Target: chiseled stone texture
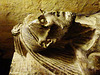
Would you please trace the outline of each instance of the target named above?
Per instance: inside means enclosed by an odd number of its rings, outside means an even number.
[[[15,24],[23,21],[23,18],[27,16],[28,14],[33,13],[34,13],[35,16],[33,17],[36,18],[40,13],[40,9],[43,9],[45,11],[70,11],[74,12],[87,14],[95,12],[99,10],[100,10],[100,4],[99,0],[0,0],[0,14],[3,14],[1,15],[0,16],[0,20],[4,20],[5,22],[7,21],[12,24],[14,25]],[[2,19],[3,18],[5,19]]]
[[[23,19],[29,14],[33,13],[34,15],[34,19],[38,17],[41,12],[40,13],[40,9],[44,10],[45,11],[69,11],[78,13],[83,14],[88,14],[93,13],[99,10],[100,10],[100,1],[98,0],[0,0],[0,50],[3,50],[1,51],[0,52],[4,51],[2,52],[5,54],[1,57],[7,58],[11,58],[12,54],[14,50],[13,49],[13,43],[11,34],[10,30],[11,32],[12,27],[18,23],[22,23]]]
[[[27,55],[25,57],[20,55],[16,52],[14,52],[14,57],[13,55],[12,63],[10,69],[9,75],[82,75],[82,73],[79,66],[78,65],[77,61],[76,61],[73,63],[66,63],[66,69],[65,66],[64,68],[62,64],[60,71],[58,72],[55,71],[57,70],[55,66],[55,69],[51,68],[53,72],[52,73],[48,67],[44,67],[43,64],[45,65],[45,63],[42,63],[42,66],[38,61],[34,60],[34,58],[29,54],[31,53],[27,53]],[[64,72],[65,72],[65,74],[61,73]],[[57,65],[57,61],[55,64]],[[56,66],[54,64],[51,65]],[[65,70],[67,70],[67,74],[66,71]],[[64,62],[63,64],[65,64]]]
[[[54,74],[42,66],[36,61],[34,60],[32,56],[28,53],[26,57],[23,57],[16,52],[14,52],[13,60],[12,61],[11,68],[9,74],[10,75],[54,75]]]

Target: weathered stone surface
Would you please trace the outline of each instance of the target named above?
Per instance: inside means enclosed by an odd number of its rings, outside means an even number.
[[[62,70],[60,71],[56,74],[56,67],[54,70],[53,67],[51,72],[49,68],[48,70],[48,66],[47,68],[45,67],[35,60],[34,59],[30,54],[31,53],[27,53],[26,57],[20,55],[16,52],[15,51],[13,58],[10,71],[9,74],[10,75],[63,75],[62,71],[63,72],[64,70],[64,73],[66,69],[68,72],[64,74],[67,75],[68,74],[69,75],[73,75],[71,74],[75,75],[79,75],[77,74],[82,75],[81,71],[76,61],[76,63],[66,63],[67,67],[66,65],[66,68],[61,67]],[[57,63],[56,61],[55,63],[56,65]],[[62,64],[58,63],[60,65]],[[43,64],[45,65],[44,62]],[[52,65],[54,65],[53,63]],[[73,71],[74,69],[74,73]]]
[[[21,59],[21,57],[17,58],[14,58],[12,59],[14,60],[18,59],[15,63],[16,64],[20,63],[22,61],[23,65],[25,63],[23,62],[28,62],[27,65],[32,60],[34,62],[35,60],[40,63],[31,63],[29,64],[36,65],[35,68],[37,68],[37,66],[37,65],[41,64],[41,66],[39,68],[42,66],[43,66],[50,71],[55,74],[59,74],[64,75],[62,74],[69,75],[77,75],[75,74],[82,75],[91,75],[90,72],[90,70],[99,70],[99,61],[100,52],[99,47],[100,42],[99,44],[100,36],[99,38],[100,33],[100,29],[99,28],[100,24],[99,19],[100,13],[95,14],[88,17],[84,16],[76,16],[75,22],[72,23],[74,24],[66,23],[67,21],[70,22],[68,18],[64,21],[63,17],[64,16],[65,16],[63,11],[63,14],[63,16],[61,15],[62,12],[59,12],[60,14],[58,17],[56,11],[55,14],[44,14],[44,21],[45,22],[41,21],[41,17],[40,15],[39,20],[31,21],[33,16],[32,14],[28,15],[29,16],[25,18],[24,23],[17,26],[17,25],[13,28],[12,33],[14,37],[15,43],[15,50],[23,56],[25,51],[29,52],[31,55],[31,57],[27,57],[27,54],[24,55],[26,56],[25,58],[26,60]],[[48,44],[52,38],[52,37],[56,39],[56,36],[59,41],[57,41],[54,45],[53,42],[51,46],[48,45],[46,50],[43,49],[41,52],[35,52],[39,46],[46,48],[46,44]],[[22,66],[19,68],[13,64],[13,62],[12,61],[11,74],[12,72],[13,74],[17,72],[20,73],[19,71],[21,71],[21,73],[25,73],[25,71],[19,70],[17,71],[16,72],[16,67],[17,67],[17,69],[23,68],[25,66]],[[38,47],[37,44],[41,38],[43,39],[42,37],[46,38],[46,42],[44,39],[41,45],[41,42]],[[46,35],[46,37],[43,36],[45,36],[43,33],[46,33],[46,30],[49,29],[49,27],[51,32],[48,32],[48,35]],[[60,28],[58,32],[57,29],[52,27],[56,25],[60,25],[57,27],[61,27],[61,30]],[[66,33],[60,35],[56,35],[58,34],[56,33],[60,34],[62,30]],[[66,29],[64,26],[67,25],[66,27],[68,27],[69,24],[70,26],[70,27]],[[53,20],[52,17],[47,17],[49,16],[53,16],[54,15]],[[24,68],[27,72],[30,70],[26,70],[27,66],[26,68]],[[66,30],[68,29],[67,34],[65,30]],[[64,22],[63,24],[62,22],[62,18]],[[43,19],[43,14],[42,16],[42,21]],[[54,18],[55,18],[59,18],[55,20]],[[92,51],[94,53],[91,55]],[[20,56],[18,55],[16,55],[16,57]],[[29,58],[33,57],[33,59],[32,59]],[[33,68],[32,66],[29,68]],[[34,75],[34,71],[30,71],[33,72]],[[55,34],[54,35],[54,36],[51,35]],[[49,39],[49,41],[47,41],[48,39]],[[28,59],[29,59],[31,60],[29,61]],[[41,69],[37,70],[40,71],[40,70]],[[50,21],[47,20],[49,19]],[[58,37],[60,36],[61,38]],[[12,70],[13,69],[15,69],[15,70]],[[51,13],[50,11],[49,13]],[[52,13],[54,13],[53,11]],[[49,25],[48,23],[49,21]],[[62,26],[60,26],[61,24]],[[40,32],[41,34],[39,34]],[[44,46],[43,44],[44,42]],[[67,17],[67,14],[66,15]],[[71,15],[70,16],[71,18]],[[82,24],[79,24],[80,23]],[[43,32],[42,31],[43,29]],[[56,31],[53,31],[54,30]],[[49,37],[48,36],[49,34]],[[34,41],[35,40],[37,41]]]
[[[26,57],[20,55],[16,52],[15,51],[13,58],[10,71],[9,74],[10,75],[45,75],[43,74],[48,75],[53,75],[53,73],[49,71],[49,73],[47,69],[42,66],[35,60],[34,60],[32,56],[28,53]]]
[[[100,10],[100,4],[99,0],[50,0],[52,1],[48,0],[22,0],[24,1],[18,0],[1,0],[0,3],[0,14],[3,14],[1,15],[0,16],[0,20],[2,20],[2,23],[7,22],[11,23],[12,25],[17,23],[14,22],[22,22],[24,17],[29,14],[32,13],[35,15],[34,18],[38,16],[40,13],[40,9],[43,9],[45,11],[70,11],[78,13],[82,13],[87,14],[95,12],[99,10]]]
[[[12,28],[12,26],[16,25],[18,23],[22,23],[22,22],[24,18],[25,17],[29,14],[32,13],[34,14],[34,18],[36,18],[40,13],[40,9],[43,9],[45,11],[70,11],[78,13],[88,14],[93,13],[99,10],[100,10],[100,4],[99,0],[0,0],[0,35],[1,33],[0,38],[0,50],[4,50],[4,53],[8,52],[6,53],[9,55],[5,56],[2,56],[8,58],[9,56],[9,59],[12,55],[13,49],[13,44],[12,37],[10,31]],[[10,53],[11,53],[10,55],[9,53]]]

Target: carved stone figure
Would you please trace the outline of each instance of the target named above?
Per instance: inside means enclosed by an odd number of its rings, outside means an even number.
[[[40,62],[37,64],[41,64],[41,66],[45,67],[49,71],[56,75],[79,75],[91,75],[90,69],[91,70],[95,70],[100,69],[100,66],[98,66],[94,63],[98,63],[99,61],[94,62],[97,58],[95,57],[98,57],[99,59],[100,53],[99,45],[100,41],[99,39],[100,30],[99,32],[100,20],[100,13],[95,14],[88,17],[84,16],[80,16],[74,13],[70,12],[42,12],[42,13],[37,19],[33,20],[33,14],[28,15],[25,19],[24,18],[23,24],[19,24],[13,27],[15,28],[12,29],[12,33],[14,37],[14,39],[15,51],[19,53],[20,55],[25,56],[26,56],[27,53],[30,53],[33,58],[38,62]]]

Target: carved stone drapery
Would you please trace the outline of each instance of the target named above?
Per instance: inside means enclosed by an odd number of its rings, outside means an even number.
[[[99,56],[99,51],[99,46],[96,46],[100,43],[96,41],[99,40],[99,28],[98,28],[100,24],[99,21],[100,17],[100,13],[93,15],[89,17],[81,16],[76,16],[76,19],[74,14],[70,12],[49,12],[43,14],[38,17],[38,20],[33,20],[32,17],[34,16],[30,15],[27,17],[25,19],[23,23],[23,24],[16,25],[12,31],[15,40],[15,55],[16,55],[16,51],[17,52],[21,54],[23,57],[23,55],[27,57],[22,58],[22,62],[24,58],[27,63],[27,60],[31,58],[32,61],[41,66],[38,67],[34,67],[36,71],[41,74],[40,75],[48,73],[46,74],[50,75],[48,74],[51,73],[51,75],[56,74],[60,74],[60,75],[64,74],[69,75],[74,75],[78,74],[79,75],[83,75],[90,74],[89,69],[93,69],[92,70],[96,69],[100,69],[99,65],[98,67],[93,61],[95,60],[92,60],[93,56]],[[45,72],[41,70],[44,68],[48,71],[44,73]],[[13,71],[15,70],[10,69],[13,70],[9,73],[13,75]],[[32,71],[31,73],[34,75],[36,72]],[[13,68],[13,65],[14,61],[13,61],[12,66]],[[34,65],[36,64],[32,63],[29,65],[33,64]],[[40,70],[41,67],[43,68]],[[22,57],[19,55],[18,55],[18,56]],[[28,57],[29,54],[30,57]],[[25,67],[28,68],[28,67],[29,66]],[[23,73],[22,70],[21,73]],[[42,72],[39,72],[37,71],[40,71]],[[16,56],[13,57],[15,58]],[[95,53],[93,53],[94,51]],[[97,51],[98,53],[96,53]],[[29,74],[29,72],[27,73]],[[98,48],[95,48],[96,47]],[[38,50],[39,49],[41,50]],[[25,52],[26,51],[28,52]],[[32,73],[33,72],[35,73]]]

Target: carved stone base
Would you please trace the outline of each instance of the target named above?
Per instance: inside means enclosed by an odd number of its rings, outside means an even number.
[[[20,55],[16,52],[15,52],[13,57],[11,66],[10,70],[9,75],[56,75],[54,72],[52,72],[44,67],[38,62],[28,53],[27,53],[26,57],[24,57]],[[66,71],[68,69],[72,70],[72,73],[69,71],[68,70],[67,74],[64,74],[66,75],[68,74],[69,75],[83,75],[80,73],[82,73],[80,69],[79,68],[78,64],[76,63],[72,64],[74,65],[69,64],[68,66],[71,66],[68,68],[67,66]],[[60,74],[60,71],[59,74],[56,74],[59,75],[63,75],[62,73]],[[76,70],[75,73],[73,71],[74,70]],[[64,69],[62,70],[65,72]],[[53,69],[54,71],[56,70],[54,69]],[[72,68],[73,65],[73,69]],[[76,69],[75,68],[76,66]]]
[[[10,75],[53,75],[50,71],[46,69],[42,66],[36,61],[35,61],[29,53],[28,52],[26,57],[24,57],[20,55],[16,52],[15,51],[13,58],[10,71],[9,74]]]

